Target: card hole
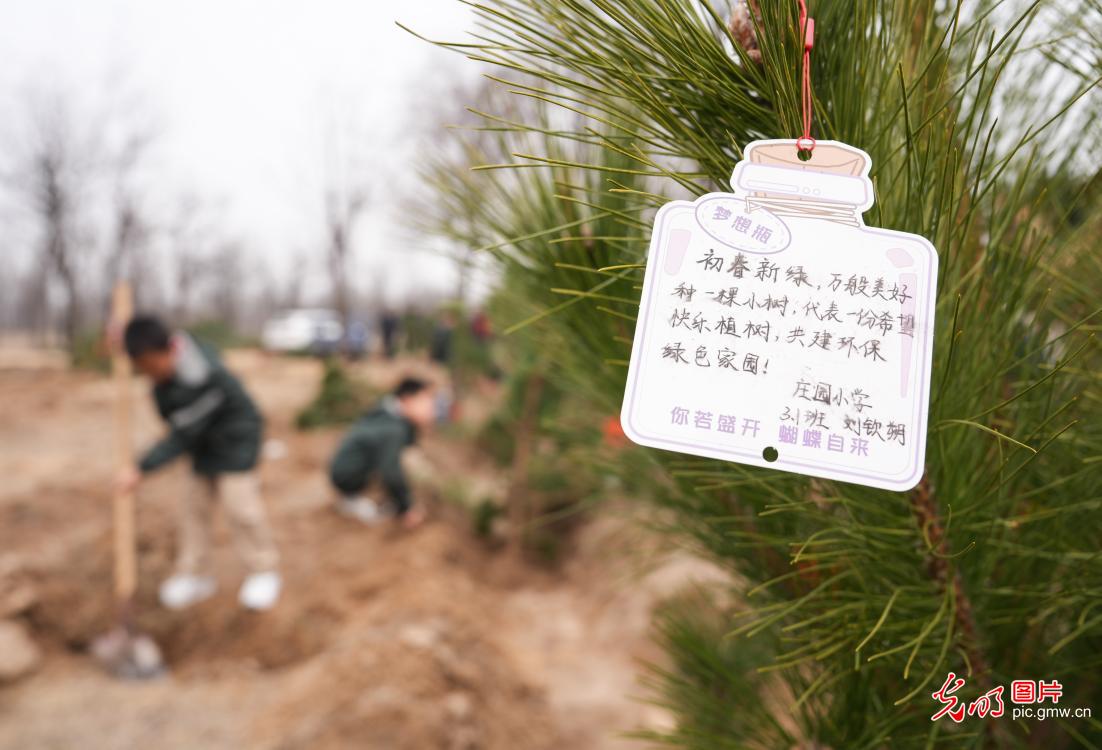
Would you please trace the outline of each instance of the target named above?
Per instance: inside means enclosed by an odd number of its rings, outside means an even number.
[[[775,462],[779,457],[779,452],[775,447],[769,446],[762,451],[762,455],[764,459],[768,462]]]

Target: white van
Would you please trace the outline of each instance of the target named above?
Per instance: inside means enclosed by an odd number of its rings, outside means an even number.
[[[343,326],[337,311],[321,308],[291,310],[281,313],[264,324],[261,335],[261,343],[266,350],[278,352],[308,352],[324,354],[336,351],[343,337]]]

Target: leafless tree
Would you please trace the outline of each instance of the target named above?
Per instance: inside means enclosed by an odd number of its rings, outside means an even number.
[[[259,280],[259,302],[265,313],[265,317],[278,311],[296,308],[302,306],[304,282],[309,268],[307,253],[300,250],[293,253],[290,259],[289,273],[281,274],[266,265],[257,269],[257,276]]]
[[[75,255],[74,233],[81,180],[86,167],[81,144],[69,112],[60,100],[33,102],[29,126],[29,143],[9,181],[24,196],[39,225],[42,280],[41,299],[46,299],[45,291],[51,275],[59,281],[65,296],[62,332],[70,344],[76,337],[80,321],[81,288]]]
[[[141,252],[148,248],[152,232],[152,227],[140,199],[141,192],[135,183],[134,173],[153,138],[152,130],[143,129],[130,131],[123,139],[115,154],[109,159],[112,185],[114,231],[106,256],[103,310],[108,309],[112,285],[118,279],[126,275],[134,282],[135,302],[140,309],[152,296],[150,287],[154,282],[148,264],[149,259]]]
[[[421,236],[437,240],[441,237],[453,238],[453,242],[441,248],[441,252],[455,263],[457,278],[455,296],[460,305],[465,303],[484,254],[477,251],[490,240],[482,227],[471,221],[475,204],[484,199],[478,174],[454,169],[454,164],[465,162],[477,164],[509,162],[513,157],[504,147],[497,131],[505,125],[485,119],[481,112],[506,112],[506,119],[525,120],[520,109],[528,105],[525,99],[504,96],[501,84],[485,78],[470,80],[445,76],[438,79],[435,86],[423,90],[411,100],[409,119],[418,123],[420,141],[432,146],[421,150],[430,157],[420,159],[417,182],[401,202],[402,214],[409,218],[407,228]],[[434,190],[435,200],[427,204],[420,195],[424,189]],[[468,108],[458,107],[455,102],[471,102]],[[446,184],[450,189],[439,189]]]
[[[351,316],[351,304],[348,280],[349,261],[351,255],[353,234],[357,224],[367,208],[369,201],[369,192],[365,185],[351,185],[329,183],[325,190],[325,204],[329,270],[331,280],[334,306],[343,324],[347,325]]]
[[[344,98],[328,98],[322,105],[324,114],[321,145],[322,155],[320,181],[326,259],[333,305],[343,325],[348,326],[354,309],[354,287],[349,280],[356,243],[358,226],[368,211],[374,198],[370,181],[378,178],[378,174],[367,166],[364,149],[369,139],[356,113]]]
[[[235,331],[240,323],[241,305],[246,296],[244,287],[245,281],[245,247],[238,241],[227,241],[221,245],[206,267],[209,272],[210,290],[211,297],[210,308],[213,313],[213,317]]]
[[[210,232],[204,213],[204,208],[198,197],[192,194],[185,194],[179,198],[167,232],[167,239],[174,296],[172,310],[172,318],[177,325],[184,325],[192,320],[195,299],[200,290],[202,278],[207,267],[206,249],[211,242]]]
[[[24,317],[33,322],[49,322],[51,294],[61,291],[61,333],[69,345],[88,322],[85,315],[92,311],[100,321],[107,313],[109,289],[120,274],[150,276],[137,289],[147,294],[152,281],[146,260],[137,251],[150,240],[152,226],[139,199],[141,192],[133,176],[153,136],[152,128],[134,129],[134,108],[118,109],[106,98],[88,106],[74,90],[42,85],[32,87],[22,102],[25,116],[8,121],[0,178],[14,200],[30,218],[34,231],[28,243],[34,255],[24,292]]]
[[[303,286],[309,266],[307,254],[300,249],[294,253],[291,262],[290,273],[278,299],[278,306],[282,308],[293,308],[301,306],[303,297]]]
[[[198,256],[189,249],[183,252],[179,252],[174,256],[176,292],[173,319],[181,325],[191,321],[193,317],[193,303],[198,283],[205,269],[206,264],[204,259]]]

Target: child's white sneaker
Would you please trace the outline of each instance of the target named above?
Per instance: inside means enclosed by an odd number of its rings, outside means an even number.
[[[210,597],[215,593],[217,586],[216,582],[212,577],[189,574],[176,574],[163,581],[159,589],[159,598],[162,605],[169,609],[178,610],[189,607]]]
[[[273,571],[267,571],[249,575],[242,584],[239,593],[239,601],[242,606],[252,610],[267,610],[273,607],[279,599],[282,587],[282,579],[280,573]]]
[[[387,515],[379,505],[369,498],[364,496],[356,496],[354,497],[343,497],[338,500],[337,505],[338,512],[345,516],[369,525],[375,525],[386,519]]]

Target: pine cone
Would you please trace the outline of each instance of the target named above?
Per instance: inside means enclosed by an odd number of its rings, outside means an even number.
[[[728,27],[731,35],[737,45],[745,51],[748,57],[756,63],[761,63],[761,53],[758,46],[754,25],[754,19],[760,20],[760,13],[755,0],[737,0],[732,6]]]

